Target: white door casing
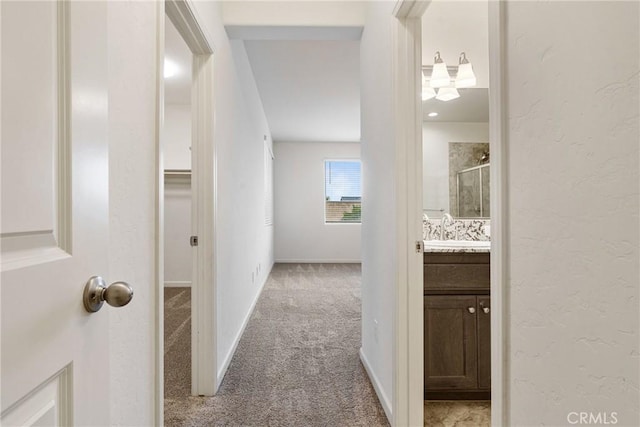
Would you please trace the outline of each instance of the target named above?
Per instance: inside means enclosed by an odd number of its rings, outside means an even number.
[[[82,301],[83,284],[94,274],[110,279],[107,272],[108,202],[108,155],[107,2],[3,2],[1,6],[2,76],[1,109],[2,113],[0,259],[2,425],[53,423],[59,425],[109,425],[109,391],[108,312],[113,309],[106,306],[94,314],[86,313]]]
[[[191,346],[192,378],[191,391],[193,395],[213,396],[217,391],[222,377],[216,371],[217,364],[216,353],[217,343],[215,294],[216,290],[216,252],[217,184],[216,145],[213,137],[214,133],[214,58],[215,45],[203,26],[193,2],[186,0],[169,0],[164,3],[166,8],[166,15],[171,21],[193,54],[191,104],[192,127],[191,162],[192,167],[191,184],[192,206],[192,235],[198,235],[198,245],[192,248],[192,282],[191,293],[192,337]]]

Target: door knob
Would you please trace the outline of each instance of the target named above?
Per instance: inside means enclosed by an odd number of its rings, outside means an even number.
[[[115,282],[107,287],[106,283],[102,277],[98,276],[92,276],[85,285],[83,296],[83,301],[85,309],[89,312],[97,312],[102,306],[105,301],[110,305],[114,307],[120,307],[126,305],[132,300],[133,294],[133,290],[130,285],[125,282]]]

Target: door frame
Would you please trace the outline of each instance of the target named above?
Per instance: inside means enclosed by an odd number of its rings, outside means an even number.
[[[393,426],[423,425],[423,361],[423,254],[416,250],[416,243],[422,241],[422,104],[420,99],[422,63],[421,19],[431,0],[397,0],[393,15],[395,19],[392,45],[393,53],[392,66],[396,133],[397,249],[398,263],[395,305],[395,336],[393,396]],[[508,342],[509,331],[508,298],[509,249],[508,242],[508,204],[506,120],[505,46],[505,3],[501,1],[488,1],[490,89],[489,94],[490,119],[491,181],[491,227],[492,231],[491,254],[491,334],[492,392],[491,419],[492,426],[509,425]]]
[[[198,245],[193,248],[193,272],[191,292],[191,305],[192,395],[212,396],[217,392],[216,369],[216,316],[215,303],[216,281],[216,247],[215,242],[217,195],[216,150],[214,135],[214,56],[215,48],[211,36],[206,32],[191,0],[167,0],[158,2],[157,27],[158,48],[157,63],[158,76],[157,99],[157,197],[156,212],[157,234],[156,261],[159,293],[156,302],[157,347],[156,354],[158,370],[156,374],[156,417],[159,425],[163,425],[164,407],[164,171],[162,130],[164,122],[164,45],[165,19],[169,18],[180,34],[193,54],[191,104],[192,138],[192,174],[191,178],[192,208],[192,234],[198,236]]]

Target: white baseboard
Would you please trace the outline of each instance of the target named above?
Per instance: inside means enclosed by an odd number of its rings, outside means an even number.
[[[362,348],[360,348],[359,353],[361,361],[371,381],[375,391],[387,417],[390,424],[392,423],[392,412],[391,405],[388,398],[385,394],[379,381],[377,377],[374,373],[364,353]]]
[[[360,264],[362,260],[338,259],[327,259],[323,260],[313,259],[278,259],[274,261],[277,263],[281,263],[312,264],[324,263],[329,264],[338,264],[342,263],[347,264]]]
[[[165,281],[164,283],[164,287],[190,287],[192,286],[192,282],[190,281]]]
[[[236,335],[232,346],[225,358],[222,366],[218,372],[216,380],[217,381],[217,385],[216,389],[219,389],[222,382],[238,346],[240,340],[253,313],[258,300],[262,292],[267,281],[274,264],[272,264],[269,269],[269,270],[265,276],[263,283],[261,284],[256,296],[253,301],[239,331]]]

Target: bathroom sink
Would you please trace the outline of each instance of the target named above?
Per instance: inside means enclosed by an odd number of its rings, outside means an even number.
[[[425,247],[440,248],[467,248],[486,249],[490,249],[491,241],[479,241],[457,240],[424,240]]]

